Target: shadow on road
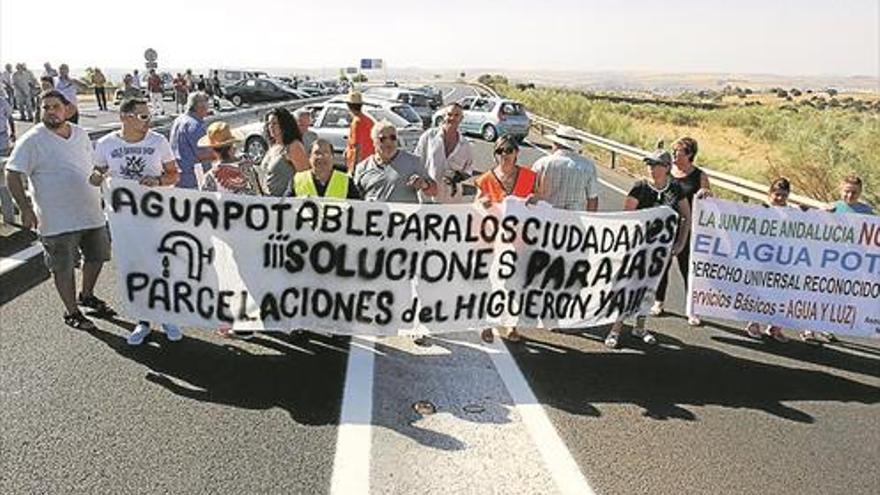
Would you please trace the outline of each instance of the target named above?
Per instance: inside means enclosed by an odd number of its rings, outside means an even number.
[[[347,356],[348,342],[309,333],[307,338],[277,334],[271,336],[257,336],[250,342],[276,350],[282,354],[255,354],[247,351],[248,344],[217,344],[188,335],[181,342],[170,343],[159,333],[154,332],[144,344],[136,347],[129,346],[124,337],[99,329],[90,333],[121,356],[139,363],[149,368],[146,379],[178,395],[196,400],[246,409],[267,409],[277,407],[284,409],[296,423],[311,425],[328,425],[338,423]],[[130,331],[132,324],[114,319],[112,323]]]
[[[779,343],[767,338],[760,341],[744,337],[744,331],[730,326],[712,322],[709,326],[737,337],[711,336],[712,340],[725,344],[737,346],[774,355],[811,363],[869,376],[880,377],[880,349],[852,342],[840,341],[831,344],[817,345],[806,344],[794,336],[788,343]],[[879,356],[875,359],[858,355],[837,349],[837,347],[854,350],[859,352]]]
[[[807,413],[782,403],[792,401],[829,401],[874,404],[880,402],[880,389],[821,371],[794,368],[736,357],[712,348],[690,345],[669,335],[657,334],[659,345],[652,349],[631,338],[622,341],[624,346],[645,352],[590,352],[549,342],[560,340],[550,335],[546,340],[537,332],[526,341],[555,349],[555,352],[528,352],[529,344],[508,346],[542,403],[576,414],[597,417],[601,415],[594,405],[603,403],[632,404],[642,407],[644,417],[662,420],[668,419],[697,420],[697,416],[686,406],[715,406],[762,411],[775,416],[800,423],[812,423],[816,420]],[[604,329],[588,329],[583,337],[600,342],[605,334]],[[834,356],[824,360],[833,365]],[[835,356],[842,360],[852,356]]]

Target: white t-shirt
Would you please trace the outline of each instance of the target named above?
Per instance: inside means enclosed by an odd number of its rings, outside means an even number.
[[[419,156],[428,174],[437,183],[438,189],[433,201],[440,204],[469,203],[473,201],[472,196],[463,197],[460,186],[455,190],[446,184],[444,177],[451,177],[454,172],[460,172],[468,176],[472,173],[473,165],[472,151],[470,142],[460,132],[457,144],[447,158],[443,136],[442,126],[426,130],[421,136],[415,150],[415,154]]]
[[[101,209],[100,189],[89,184],[88,178],[92,170],[92,146],[87,132],[77,125],[69,124],[72,130],[69,138],[65,139],[48,129],[42,123],[33,127],[23,135],[17,143],[7,164],[7,170],[20,172],[30,178],[35,209],[39,224],[39,232],[44,236],[100,227],[105,224],[105,216]]]
[[[139,142],[133,143],[126,142],[121,135],[121,131],[115,131],[98,140],[95,147],[94,166],[98,168],[108,167],[111,178],[129,179],[138,181],[145,177],[160,177],[163,172],[163,164],[176,160],[174,156],[167,138],[153,131],[148,131],[144,139]]]

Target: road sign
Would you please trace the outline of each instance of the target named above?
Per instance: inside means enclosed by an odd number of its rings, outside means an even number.
[[[144,53],[144,58],[145,58],[147,62],[154,62],[157,60],[158,56],[157,52],[153,49],[152,48],[148,48]]]
[[[358,70],[358,68],[356,67],[348,67],[345,69],[345,73],[348,74],[356,74]]]
[[[360,64],[360,69],[383,69],[384,64],[382,59],[361,59]]]
[[[158,68],[158,64],[155,62],[147,62],[146,61],[145,66],[147,69],[156,69]]]

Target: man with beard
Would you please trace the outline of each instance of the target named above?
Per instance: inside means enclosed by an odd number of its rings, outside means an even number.
[[[87,131],[66,120],[71,110],[70,103],[57,89],[42,93],[42,123],[34,126],[20,138],[7,164],[7,180],[9,189],[21,212],[21,223],[25,229],[38,229],[43,247],[45,264],[53,276],[55,287],[65,307],[63,319],[67,325],[80,330],[92,330],[96,325],[79,311],[78,305],[92,309],[97,317],[109,317],[115,314],[108,304],[94,295],[93,290],[104,263],[110,259],[110,239],[102,209],[99,189],[91,186],[88,179],[92,171],[92,147]],[[82,256],[82,290],[77,299],[74,269]],[[24,175],[32,181],[34,208],[25,194],[23,183]]]

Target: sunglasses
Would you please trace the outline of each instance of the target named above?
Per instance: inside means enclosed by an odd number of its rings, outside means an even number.
[[[379,137],[379,141],[384,143],[384,142],[388,141],[395,142],[397,141],[397,136],[395,135],[389,135],[387,136],[381,136]]]
[[[152,118],[150,114],[143,114],[127,113],[126,116],[136,118],[144,122],[148,121]]]
[[[516,151],[514,148],[510,147],[503,147],[505,148],[500,148],[495,150],[494,153],[496,155],[507,155],[515,153]]]

